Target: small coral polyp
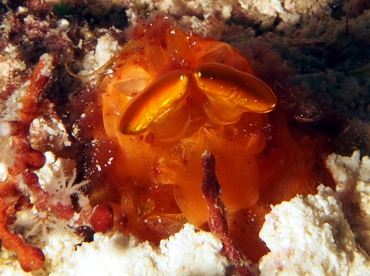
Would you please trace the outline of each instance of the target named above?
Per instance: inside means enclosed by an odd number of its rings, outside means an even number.
[[[177,204],[186,220],[200,227],[208,220],[207,206],[201,191],[201,186],[203,175],[200,159],[203,152],[207,150],[215,156],[217,175],[222,188],[222,199],[228,211],[233,212],[250,207],[257,202],[259,195],[259,172],[253,156],[264,148],[265,138],[260,132],[269,122],[266,113],[274,109],[276,102],[275,95],[265,83],[254,76],[252,68],[243,56],[235,49],[226,43],[209,40],[193,34],[186,34],[171,25],[169,21],[163,19],[135,30],[129,43],[125,46],[115,62],[114,74],[106,76],[101,85],[103,93],[103,117],[105,130],[109,137],[119,143],[123,162],[119,168],[125,176],[125,181],[116,183],[118,191],[122,191],[121,211],[128,217],[127,196],[124,186],[131,182],[144,186],[170,185]],[[164,215],[167,219],[169,214],[148,211],[147,217]],[[153,203],[160,206],[166,197]]]

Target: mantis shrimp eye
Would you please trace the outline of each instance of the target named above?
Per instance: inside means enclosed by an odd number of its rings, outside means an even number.
[[[174,70],[162,75],[153,82],[137,96],[132,99],[127,106],[122,115],[119,127],[120,131],[124,134],[138,134],[148,130],[156,134],[159,139],[162,137],[170,137],[170,139],[176,139],[183,134],[190,119],[190,111],[184,104],[189,93],[188,85],[190,76],[186,71],[178,70]]]
[[[197,85],[206,96],[203,106],[207,116],[213,121],[224,125],[236,123],[244,112],[265,113],[272,111],[276,105],[276,97],[268,85],[258,78],[248,73],[243,72],[226,65],[218,63],[213,63],[209,62],[197,66],[193,71],[193,76]]]

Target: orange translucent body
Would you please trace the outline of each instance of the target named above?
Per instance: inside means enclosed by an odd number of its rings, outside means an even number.
[[[309,141],[302,148],[289,131],[284,113],[271,119],[268,114],[276,105],[275,95],[263,81],[254,76],[251,66],[237,50],[225,43],[206,39],[193,34],[185,34],[165,19],[159,19],[154,24],[142,25],[133,32],[130,39],[114,62],[113,74],[106,75],[100,86],[103,119],[105,134],[96,135],[101,144],[93,155],[97,160],[112,160],[95,178],[96,185],[92,184],[93,192],[90,197],[93,204],[108,203],[114,211],[116,228],[153,240],[172,233],[187,221],[202,228],[208,219],[207,207],[201,191],[203,172],[201,166],[201,154],[208,149],[216,158],[216,173],[222,189],[222,200],[227,210],[231,233],[244,251],[252,249],[252,254],[248,254],[255,262],[266,250],[257,235],[270,203],[277,203],[301,193],[314,191],[306,186],[313,178],[313,169],[316,165],[314,151]]]
[[[203,176],[200,161],[201,154],[207,149],[215,155],[217,164],[217,174],[223,190],[222,199],[230,213],[251,206],[258,200],[259,174],[253,155],[262,150],[265,139],[257,133],[267,122],[267,116],[246,114],[242,117],[245,112],[254,112],[263,113],[273,110],[277,100],[269,87],[253,75],[253,70],[239,52],[225,43],[206,40],[195,35],[187,36],[175,27],[164,27],[165,22],[158,23],[161,36],[154,36],[150,27],[140,35],[140,39],[129,42],[120,54],[113,77],[109,76],[104,80],[103,109],[104,126],[108,135],[119,142],[125,161],[122,166],[130,166],[122,172],[143,184],[172,185],[176,201],[186,219],[199,227],[208,220],[207,208],[201,192],[200,186]],[[234,125],[234,135],[242,131],[245,136],[238,139],[225,136],[225,127],[229,125]],[[211,111],[207,110],[208,101],[212,104]]]
[[[200,186],[203,176],[200,161],[201,154],[206,150],[212,152],[216,159],[218,178],[222,188],[222,199],[229,212],[252,206],[258,200],[259,174],[253,155],[261,151],[265,139],[257,133],[267,122],[267,116],[246,114],[242,119],[244,112],[255,112],[264,113],[272,110],[276,103],[275,96],[267,85],[252,75],[253,72],[248,63],[235,49],[224,43],[209,41],[194,35],[190,38],[175,27],[161,28],[162,33],[160,38],[151,36],[149,27],[139,40],[134,40],[125,47],[117,61],[116,73],[104,79],[103,110],[104,127],[109,136],[119,142],[125,161],[121,166],[130,168],[125,171],[133,181],[138,181],[143,185],[154,183],[158,185],[172,185],[176,201],[186,219],[199,227],[208,220],[207,208],[201,192]],[[233,128],[234,133],[244,132],[244,137],[237,139],[225,136],[225,125],[235,124],[240,121],[242,122]],[[205,103],[212,102],[212,115],[208,115]]]

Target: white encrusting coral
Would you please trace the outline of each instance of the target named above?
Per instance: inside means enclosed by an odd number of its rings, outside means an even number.
[[[262,258],[260,262],[261,275],[339,275],[367,275],[370,270],[369,243],[370,210],[369,206],[370,198],[370,160],[368,156],[360,158],[360,154],[357,150],[350,158],[333,154],[327,158],[327,165],[332,173],[337,185],[336,191],[324,186],[319,186],[317,195],[310,195],[306,197],[298,196],[290,201],[273,207],[272,211],[266,217],[266,221],[260,233],[260,237],[265,241],[271,252]]]
[[[49,266],[49,275],[61,276],[70,275],[71,271],[76,275],[80,274],[87,275],[114,275],[118,276],[129,275],[211,275],[224,275],[226,267],[228,263],[225,257],[221,255],[222,245],[211,233],[196,230],[192,225],[187,224],[181,231],[169,239],[161,241],[159,248],[154,247],[147,242],[139,243],[136,238],[116,233],[111,236],[100,234],[95,234],[93,243],[84,243],[75,249],[78,239],[58,234],[50,239],[49,243],[43,250],[51,262]]]
[[[96,48],[85,55],[82,66],[84,68],[78,73],[83,77],[87,75],[92,74],[101,68],[103,68],[106,63],[110,61],[110,60],[121,48],[117,40],[113,38],[110,34],[105,34],[99,38]]]
[[[330,170],[337,184],[336,192],[343,203],[343,212],[356,236],[357,240],[370,256],[370,159],[367,155],[361,158],[359,151],[355,151],[351,157],[341,156],[334,154],[330,155],[327,160],[327,165]]]

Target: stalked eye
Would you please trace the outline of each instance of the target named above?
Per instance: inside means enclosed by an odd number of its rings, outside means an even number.
[[[123,134],[138,134],[148,130],[161,137],[175,135],[173,132],[183,132],[190,119],[189,109],[183,106],[188,95],[189,73],[181,70],[175,70],[162,75],[154,81],[138,95],[131,100],[124,111],[122,115],[119,128]],[[172,125],[168,123],[174,121]],[[176,129],[172,128],[175,124]]]
[[[206,96],[203,106],[208,117],[215,122],[226,125],[234,123],[238,121],[244,112],[265,113],[272,111],[276,105],[276,97],[268,85],[258,78],[250,74],[240,71],[228,66],[218,63],[204,63],[193,69],[193,76],[197,85]]]

